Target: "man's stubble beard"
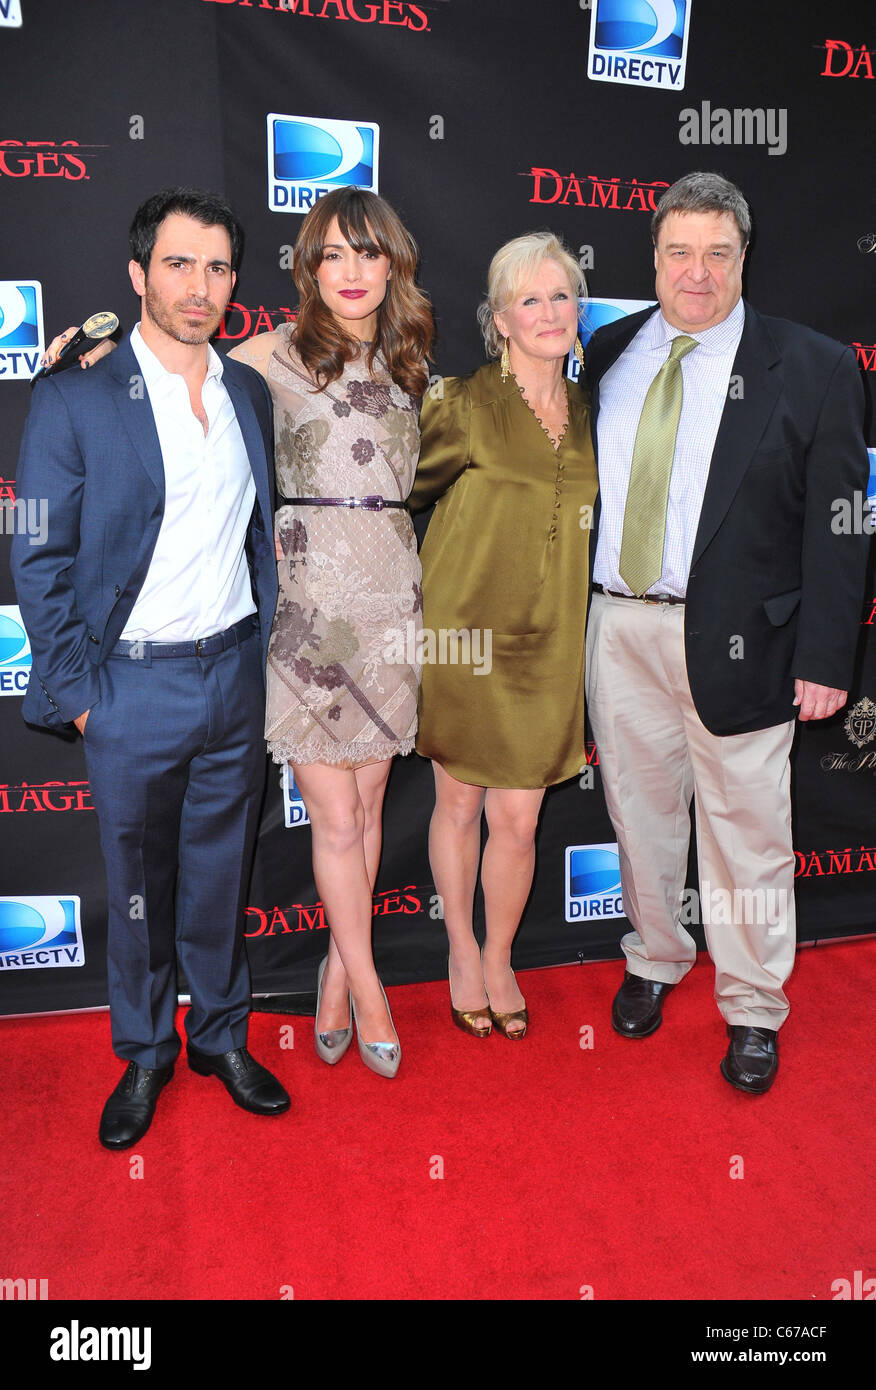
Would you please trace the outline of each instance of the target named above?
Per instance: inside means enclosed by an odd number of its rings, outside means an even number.
[[[210,319],[204,320],[202,324],[182,325],[173,316],[168,313],[158,294],[151,290],[147,281],[145,299],[146,314],[155,326],[176,341],[186,345],[199,345],[209,341],[217,330],[222,319],[216,306],[210,301],[197,307],[208,307],[214,315]]]

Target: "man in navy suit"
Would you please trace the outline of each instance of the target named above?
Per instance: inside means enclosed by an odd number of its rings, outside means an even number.
[[[263,729],[265,659],[277,591],[273,535],[272,411],[267,387],[250,368],[217,356],[208,342],[220,324],[235,283],[242,242],[241,228],[227,204],[210,194],[178,188],[155,195],[138,209],[131,227],[130,279],[141,301],[141,320],[116,352],[87,371],[49,377],[36,385],[16,476],[19,497],[46,499],[49,522],[44,546],[13,545],[12,562],[18,598],[33,652],[33,672],[22,709],[26,721],[51,728],[74,724],[82,736],[108,877],[108,978],[113,1048],[129,1066],[103,1109],[99,1140],[110,1149],[127,1149],[146,1133],[181,1046],[174,1024],[177,954],[191,990],[191,1008],[186,1016],[188,1064],[196,1073],[219,1077],[237,1104],[258,1114],[281,1114],[291,1102],[280,1084],[246,1049],[250,991],[241,929],[265,772]]]
[[[587,349],[600,482],[600,506],[587,646],[588,702],[609,810],[618,838],[625,909],[633,929],[622,941],[628,968],[612,1009],[613,1028],[627,1038],[645,1038],[660,1025],[664,998],[693,966],[696,952],[685,893],[691,798],[695,800],[702,920],[716,971],[715,996],[731,1042],[720,1067],[725,1080],[749,1094],[767,1091],[778,1070],[778,1032],[789,1011],[783,987],[793,966],[795,942],[789,755],[796,721],[832,717],[847,700],[858,635],[869,537],[836,532],[837,501],[867,490],[867,455],[862,432],[864,393],[851,350],[801,325],[760,315],[741,298],[743,265],[751,229],[750,211],[739,189],[716,173],[693,173],[679,180],[662,196],[652,222],[658,307],[610,324],[595,334]]]

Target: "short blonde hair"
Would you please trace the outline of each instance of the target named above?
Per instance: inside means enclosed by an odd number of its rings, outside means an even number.
[[[561,239],[549,231],[529,233],[515,238],[505,244],[496,252],[489,267],[487,296],[478,309],[478,317],[488,357],[495,358],[501,354],[503,341],[494,321],[494,314],[504,313],[512,304],[522,285],[533,278],[547,258],[554,260],[566,273],[571,288],[578,298],[586,294],[586,284],[582,270]]]

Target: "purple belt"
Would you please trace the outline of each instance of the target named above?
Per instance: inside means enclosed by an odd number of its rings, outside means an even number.
[[[330,497],[316,498],[311,497],[307,498],[303,497],[292,498],[278,497],[278,506],[337,506],[351,508],[360,508],[371,511],[378,511],[388,508],[405,508],[405,501],[386,499],[378,495],[370,495],[362,498],[349,497],[345,498]]]

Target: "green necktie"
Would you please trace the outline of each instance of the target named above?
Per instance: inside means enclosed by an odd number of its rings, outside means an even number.
[[[661,577],[670,479],[683,395],[681,359],[699,343],[684,334],[672,339],[669,356],[655,377],[647,393],[636,433],[624,519],[619,567],[621,577],[635,595],[640,597]]]

